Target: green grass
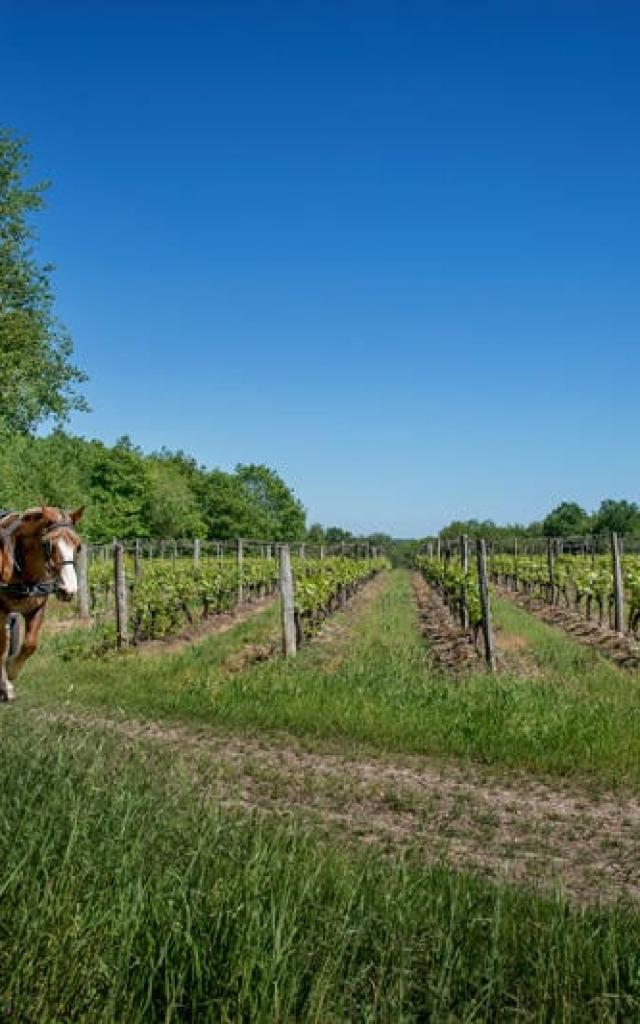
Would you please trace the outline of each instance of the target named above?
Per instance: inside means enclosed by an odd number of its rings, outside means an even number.
[[[640,1014],[640,920],[631,908],[586,909],[450,874],[445,868],[422,870],[412,854],[395,862],[340,846],[295,824],[226,815],[207,803],[176,760],[164,752],[40,721],[18,709],[0,718],[4,774],[0,818],[3,870],[0,885],[0,1003],[8,1021],[47,1022],[299,1021],[310,1022],[544,1021],[585,1022],[636,1020]]]
[[[391,573],[381,594],[353,624],[353,634],[335,667],[323,645],[311,645],[290,663],[278,658],[230,675],[223,661],[233,650],[273,629],[278,610],[272,609],[219,638],[215,637],[181,653],[153,658],[113,658],[106,663],[77,657],[64,661],[65,645],[74,645],[73,638],[59,637],[31,665],[21,684],[21,697],[28,702],[64,703],[142,717],[166,716],[212,724],[230,729],[284,731],[318,742],[332,741],[354,748],[472,758],[486,763],[554,775],[580,775],[612,785],[640,786],[640,688],[638,676],[622,672],[520,610],[499,603],[496,610],[503,627],[528,632],[544,670],[539,679],[479,675],[454,682],[429,670],[417,625],[409,574],[400,571]]]

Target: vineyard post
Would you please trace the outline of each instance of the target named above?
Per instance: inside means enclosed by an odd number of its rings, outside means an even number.
[[[201,542],[199,538],[194,538],[193,555],[194,567],[197,568],[200,560]]]
[[[89,618],[89,598],[88,575],[88,567],[87,550],[86,545],[82,544],[78,552],[77,559],[78,592],[79,608],[79,615],[81,619],[85,620]]]
[[[433,558],[433,544],[434,543],[430,542],[427,545],[427,554],[429,558]]]
[[[466,595],[466,577],[469,567],[469,560],[468,537],[465,533],[460,536],[460,556],[462,572],[464,573],[465,579],[462,584],[461,593],[461,607],[460,611],[461,615],[460,619],[462,628],[466,630],[469,626],[469,616]]]
[[[619,633],[624,633],[624,587],[620,551],[620,541],[617,533],[613,532],[611,536],[612,569],[613,577],[614,615],[614,629]]]
[[[141,573],[141,547],[140,540],[136,537],[134,548],[134,576],[137,580]]]
[[[486,545],[484,539],[479,538],[477,542],[477,559],[479,590],[481,606],[483,632],[486,664],[492,673],[495,669],[495,660],[488,583],[487,578],[486,555]]]
[[[518,540],[516,536],[514,539],[514,556],[513,554],[514,562],[514,590],[517,592],[519,588],[518,573]]]
[[[548,558],[549,580],[551,591],[551,604],[556,605],[556,585],[555,562],[555,542],[553,538],[548,538]]]
[[[113,548],[114,556],[114,581],[116,624],[116,642],[119,650],[128,644],[128,623],[127,600],[127,591],[125,571],[124,548],[121,543],[116,543]]]
[[[439,536],[436,541],[436,557],[439,561],[441,558],[441,540]]]
[[[304,542],[302,542],[299,546],[299,557],[303,560],[306,556],[306,550]]]
[[[324,544],[320,544],[319,556],[320,560],[324,560],[325,554]]]
[[[244,596],[243,577],[244,553],[243,539],[238,538],[237,543],[236,556],[238,583],[237,600],[240,605],[243,601]]]
[[[294,594],[294,587],[289,545],[282,543],[279,547],[279,583],[281,606],[283,645],[283,651],[286,658],[296,655],[295,601]]]

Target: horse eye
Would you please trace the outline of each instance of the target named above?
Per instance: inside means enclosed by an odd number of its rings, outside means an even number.
[[[79,544],[77,547],[76,551],[78,554],[81,550],[82,552],[82,544]]]

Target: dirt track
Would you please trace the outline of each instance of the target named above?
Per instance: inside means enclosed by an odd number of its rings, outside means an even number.
[[[38,712],[38,717],[74,729],[93,729],[118,735],[127,744],[150,751],[170,748],[178,764],[187,769],[207,797],[227,808],[298,817],[341,834],[349,840],[378,845],[392,856],[409,847],[424,863],[443,863],[515,884],[527,883],[547,889],[560,885],[566,893],[584,902],[611,901],[621,897],[640,899],[640,799],[593,793],[572,783],[554,785],[521,775],[486,771],[471,763],[415,757],[400,759],[354,759],[335,753],[310,751],[295,741],[232,736],[205,730],[61,712]]]

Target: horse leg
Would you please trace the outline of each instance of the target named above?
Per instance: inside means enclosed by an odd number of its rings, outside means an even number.
[[[0,612],[0,701],[5,702],[13,700],[15,696],[14,689],[8,677],[7,670],[7,658],[9,646],[7,627],[7,616],[5,612]]]
[[[29,657],[31,657],[37,648],[38,638],[39,633],[44,620],[45,605],[25,616],[25,634],[23,643],[19,652],[11,661],[8,666],[8,677],[11,681],[15,681],[24,664]]]

